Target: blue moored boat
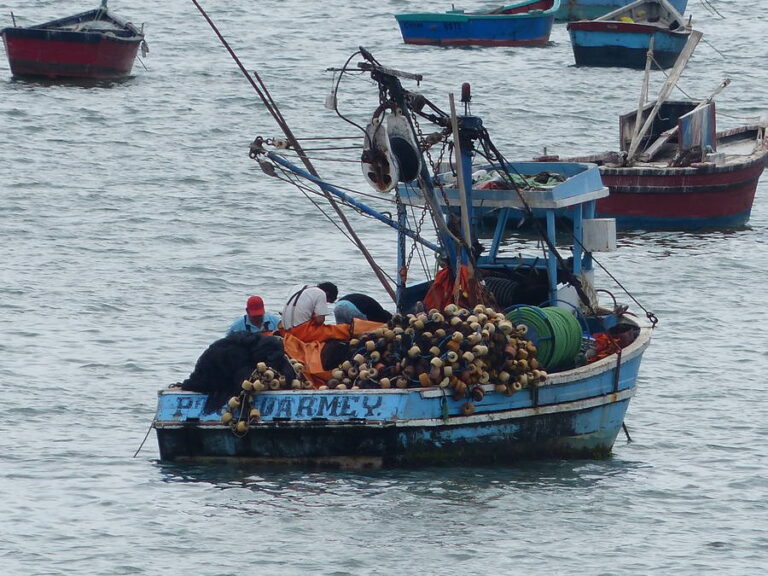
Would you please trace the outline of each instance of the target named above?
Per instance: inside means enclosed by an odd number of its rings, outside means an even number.
[[[653,48],[653,68],[664,69],[673,66],[691,34],[691,28],[685,23],[683,15],[667,0],[636,0],[626,6],[591,21],[572,22],[567,25],[575,60],[576,66],[623,67],[641,69],[645,67],[649,48]]]
[[[442,13],[405,13],[396,15],[403,39],[406,44],[454,46],[543,46],[548,44],[554,20],[555,14],[560,5],[560,0],[523,0],[517,3],[503,6],[491,10],[467,12],[455,9]]]
[[[555,16],[556,21],[592,20],[629,4],[635,0],[564,0],[561,4]],[[685,12],[687,6],[688,0],[668,0],[681,14]]]
[[[390,276],[397,313],[389,323],[351,338],[342,358],[335,360],[321,380],[291,357],[291,374],[253,358],[245,367],[246,380],[221,376],[205,393],[190,382],[198,371],[212,374],[202,355],[191,377],[179,386],[160,390],[154,423],[162,460],[232,459],[268,465],[285,463],[315,466],[387,466],[506,463],[527,458],[604,456],[610,453],[637,385],[639,368],[656,318],[641,321],[613,298],[611,306],[600,305],[593,284],[593,253],[615,244],[610,220],[595,219],[596,200],[608,194],[592,164],[528,162],[527,171],[558,170],[568,172],[565,184],[534,195],[525,193],[498,206],[502,211],[517,210],[543,215],[545,226],[530,255],[504,253],[504,224],[498,225],[485,254],[471,224],[474,205],[470,168],[479,150],[511,183],[514,169],[497,150],[479,118],[469,113],[469,86],[462,87],[463,114],[457,115],[452,98],[450,115],[402,85],[401,80],[422,78],[383,66],[362,47],[356,71],[368,72],[379,87],[363,135],[362,167],[365,178],[392,203],[392,216],[379,212],[320,178],[304,156],[304,168],[294,164],[292,155],[305,156],[299,143],[286,128],[287,141],[254,139],[250,153],[267,175],[301,177],[300,189],[318,188],[318,192],[391,227],[397,234],[396,273]],[[439,146],[456,159],[461,217],[455,221],[441,202],[442,186],[430,171],[423,149]],[[408,283],[410,254],[433,250],[441,266],[433,279]],[[567,260],[558,253],[556,214],[569,211],[574,242]],[[290,331],[279,342],[289,354]],[[422,230],[423,222],[434,222],[434,231]],[[347,75],[347,65],[339,71],[339,84]],[[244,335],[240,341],[255,341],[259,335]],[[338,83],[331,98],[336,109]]]

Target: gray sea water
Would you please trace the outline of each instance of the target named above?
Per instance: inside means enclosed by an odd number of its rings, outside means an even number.
[[[144,26],[151,53],[126,82],[83,85],[13,80],[6,61],[0,62],[0,478],[0,574],[42,575],[435,574],[762,575],[768,558],[768,428],[765,263],[768,256],[768,180],[763,177],[747,229],[701,233],[622,233],[617,252],[601,256],[602,263],[660,321],[626,420],[633,442],[619,437],[611,460],[532,462],[513,467],[364,472],[317,472],[160,464],[154,434],[141,446],[152,419],[157,390],[188,375],[200,353],[240,314],[248,294],[259,293],[276,310],[291,284],[332,279],[343,291],[361,291],[386,299],[361,257],[296,190],[264,175],[247,155],[250,140],[279,131],[191,1],[110,0],[114,12]],[[340,65],[362,44],[385,65],[426,75],[422,90],[440,105],[465,82],[473,84],[473,107],[509,159],[526,159],[543,151],[568,155],[616,149],[618,115],[637,107],[642,71],[574,68],[565,25],[557,24],[548,48],[448,49],[404,46],[392,13],[448,9],[451,3],[435,0],[283,1],[203,0],[204,5],[249,70],[258,70],[294,131],[301,136],[317,136],[339,122],[322,106],[333,79],[324,68]],[[705,35],[680,83],[686,94],[703,98],[728,76],[732,85],[717,98],[722,129],[768,114],[768,49],[764,11],[743,0],[691,0],[688,12]],[[0,23],[27,25],[95,7],[86,2],[31,0],[24,4],[1,0]],[[357,228],[381,260],[394,262],[390,234],[372,221],[362,220]],[[359,185],[360,168],[350,163],[349,173],[331,173],[342,184]],[[350,111],[366,84],[358,81],[343,104]],[[653,73],[652,90],[663,82],[662,72]]]

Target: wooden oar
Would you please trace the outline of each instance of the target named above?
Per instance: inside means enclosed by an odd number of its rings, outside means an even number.
[[[669,139],[678,132],[678,125],[676,125],[661,134],[653,144],[647,148],[645,152],[639,158],[643,161],[650,161]],[[689,114],[697,110],[710,103],[714,98],[718,94],[730,84],[730,79],[725,79],[712,93],[709,97],[701,102],[689,112],[686,114]]]
[[[627,156],[628,164],[634,160],[641,142],[643,138],[651,126],[661,106],[667,99],[676,85],[696,46],[703,35],[700,31],[692,30],[691,34],[675,64],[670,74],[667,78],[656,100],[654,107],[640,130],[633,136]]]

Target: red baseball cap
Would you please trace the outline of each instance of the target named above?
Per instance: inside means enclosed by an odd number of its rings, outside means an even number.
[[[251,315],[255,316],[264,315],[265,311],[264,303],[262,298],[258,296],[250,296],[247,301],[246,311]]]

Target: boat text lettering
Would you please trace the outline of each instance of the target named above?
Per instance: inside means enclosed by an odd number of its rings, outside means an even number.
[[[336,418],[345,419],[381,417],[377,410],[383,406],[383,398],[379,396],[323,396],[319,397],[307,396],[300,397],[260,397],[255,400],[254,405],[260,410],[262,418],[299,419],[326,418]]]

